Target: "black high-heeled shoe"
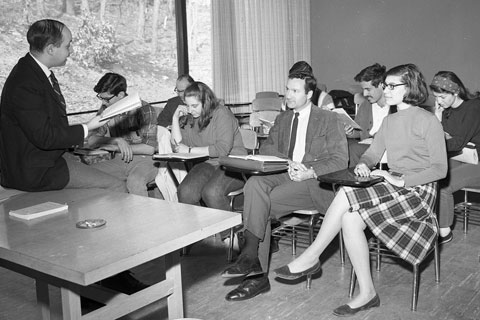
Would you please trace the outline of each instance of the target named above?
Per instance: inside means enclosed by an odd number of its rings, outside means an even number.
[[[304,276],[310,277],[321,270],[321,266],[319,261],[313,266],[305,270],[300,272],[292,273],[289,268],[287,264],[281,267],[274,270],[274,274],[275,273],[277,277],[288,280],[295,280],[300,278]]]
[[[333,313],[334,315],[344,317],[353,315],[360,311],[364,311],[375,307],[379,307],[380,305],[380,299],[377,293],[372,299],[362,306],[361,306],[357,308],[352,308],[346,304],[339,307],[334,310]]]

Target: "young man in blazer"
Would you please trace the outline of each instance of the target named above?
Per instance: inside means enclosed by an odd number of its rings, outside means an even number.
[[[7,78],[2,93],[0,104],[0,136],[1,186],[27,191],[43,191],[67,188],[85,188],[94,187],[126,192],[125,182],[119,179],[64,156],[66,149],[82,146],[88,132],[101,126],[100,117],[96,116],[86,124],[69,125],[66,113],[66,106],[58,82],[50,68],[64,66],[69,55],[72,38],[70,30],[60,21],[46,19],[38,21],[31,25],[27,33],[27,39],[30,46],[30,52],[20,59]]]
[[[349,167],[355,167],[361,156],[370,145],[358,143],[362,140],[373,137],[380,127],[383,120],[388,114],[396,112],[396,106],[387,106],[385,100],[383,93],[383,77],[386,71],[386,67],[376,63],[367,67],[360,71],[353,79],[362,86],[363,95],[366,99],[359,107],[355,119],[362,129],[356,130],[349,126],[344,129],[348,139],[349,157]]]
[[[311,103],[311,98],[316,86],[316,79],[309,73],[300,73],[289,74],[287,85],[286,102],[289,109],[278,115],[267,139],[260,149],[260,154],[276,156],[289,159],[289,172],[270,175],[250,177],[244,188],[245,199],[243,216],[245,244],[236,262],[222,273],[223,277],[246,277],[238,287],[227,294],[226,300],[231,301],[246,300],[270,289],[268,277],[269,257],[271,232],[270,217],[278,218],[298,209],[314,209],[325,212],[334,196],[332,189],[322,189],[315,177],[346,168],[348,159],[346,139],[343,126],[337,120],[336,114],[329,111],[322,110]]]

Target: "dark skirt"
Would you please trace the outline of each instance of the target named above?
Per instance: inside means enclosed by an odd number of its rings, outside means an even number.
[[[387,182],[382,182],[366,188],[343,187],[351,207],[350,211],[358,211],[365,223],[376,237],[401,258],[412,264],[419,264],[424,258],[437,239],[438,225],[434,211],[436,195],[436,182],[409,188],[395,186]]]

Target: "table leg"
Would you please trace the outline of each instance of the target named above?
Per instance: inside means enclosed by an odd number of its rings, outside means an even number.
[[[50,320],[51,316],[50,309],[48,284],[47,283],[37,279],[36,282],[36,292],[37,304],[40,306],[41,310],[42,319],[45,320]]]
[[[183,290],[182,285],[181,264],[178,250],[169,254],[165,256],[166,279],[170,279],[173,280],[174,286],[173,292],[168,298],[168,313],[169,319],[183,318],[184,314],[183,303]]]
[[[82,318],[81,311],[80,296],[78,293],[74,292],[67,288],[62,287],[61,292],[62,308],[63,320],[78,320]]]

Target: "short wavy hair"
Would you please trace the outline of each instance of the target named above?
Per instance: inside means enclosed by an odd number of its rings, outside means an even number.
[[[311,73],[307,72],[293,72],[295,73],[291,73],[288,75],[288,79],[300,79],[305,80],[305,84],[304,89],[305,89],[305,93],[307,93],[311,90],[313,94],[314,93],[317,87],[317,82],[315,77]]]
[[[402,83],[404,83],[407,89],[407,91],[403,99],[403,102],[411,105],[418,106],[422,105],[426,101],[428,97],[428,88],[423,75],[415,64],[404,64],[392,68],[387,71],[384,76],[383,81],[389,76],[400,76]]]
[[[386,71],[386,67],[377,63],[374,64],[363,69],[353,78],[357,82],[371,82],[372,85],[377,88],[383,81],[384,75]]]
[[[58,47],[62,44],[63,38],[62,32],[66,26],[61,22],[56,20],[48,19],[43,19],[35,22],[30,26],[27,32],[27,40],[29,44],[31,52],[42,52],[49,44],[53,44],[54,46]]]

